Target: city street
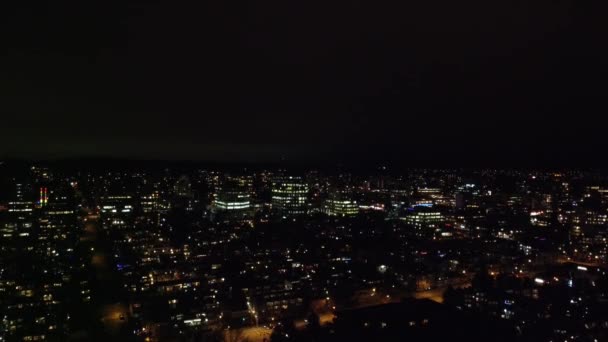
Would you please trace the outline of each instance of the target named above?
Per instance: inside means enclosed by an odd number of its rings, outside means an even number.
[[[95,277],[95,282],[92,286],[92,303],[96,304],[99,319],[103,325],[106,334],[116,337],[121,336],[123,329],[128,322],[129,317],[128,312],[128,306],[121,300],[120,295],[122,292],[116,271],[111,264],[110,256],[111,251],[100,230],[100,224],[95,217],[89,216],[85,225],[85,240],[91,242],[92,254],[90,265]]]
[[[266,342],[270,341],[270,337],[272,333],[272,329],[264,327],[248,327],[244,328],[236,329],[231,329],[225,332],[224,337],[225,342]]]

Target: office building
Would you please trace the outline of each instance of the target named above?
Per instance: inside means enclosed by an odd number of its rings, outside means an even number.
[[[272,204],[273,208],[284,215],[297,215],[306,214],[307,210],[307,204],[308,186],[301,177],[289,176],[277,177],[273,182],[272,191]]]

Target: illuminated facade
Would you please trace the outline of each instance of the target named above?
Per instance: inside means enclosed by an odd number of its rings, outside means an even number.
[[[177,181],[174,186],[174,192],[176,196],[181,197],[191,197],[192,195],[192,187],[190,179],[186,176],[181,176]]]
[[[402,218],[406,224],[412,226],[415,230],[417,236],[427,236],[434,235],[435,232],[439,232],[444,221],[445,220],[441,212],[427,207],[416,207],[411,209],[407,216]]]
[[[105,226],[123,229],[128,227],[133,216],[133,198],[129,195],[116,195],[112,196],[106,196],[102,198],[101,205],[101,216]]]
[[[49,196],[48,193],[48,188],[46,187],[41,187],[39,193],[39,198],[38,205],[42,207],[47,205],[48,203]]]
[[[215,196],[214,205],[216,209],[224,211],[245,211],[251,209],[251,203],[249,191],[246,187],[239,183],[230,181],[224,183],[218,190]]]
[[[297,215],[306,214],[307,210],[306,204],[308,192],[308,185],[299,177],[287,176],[289,177],[281,177],[274,180],[272,188],[272,207],[285,215]]]
[[[344,193],[334,193],[326,200],[325,205],[325,213],[331,216],[339,216],[343,217],[350,216],[354,216],[358,214],[359,210],[358,204],[348,196]]]
[[[8,203],[8,214],[7,221],[3,223],[2,227],[0,228],[3,238],[20,237],[28,237],[32,231],[35,219],[34,216],[34,203],[27,201],[16,201]]]
[[[168,201],[162,195],[159,191],[156,191],[140,196],[140,201],[139,203],[141,210],[144,214],[148,214],[152,213],[156,214],[161,213],[166,213],[170,209],[170,205]]]

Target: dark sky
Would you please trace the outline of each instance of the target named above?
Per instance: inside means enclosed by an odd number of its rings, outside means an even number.
[[[608,64],[608,6],[601,0],[521,0],[499,1],[478,0],[372,1],[196,1],[188,4],[177,1],[79,1],[21,1],[1,11],[2,48],[0,59],[0,156],[38,158],[94,156],[215,161],[274,161],[282,159],[304,161],[392,161],[414,166],[425,163],[526,165],[534,164],[605,165],[606,131]]]

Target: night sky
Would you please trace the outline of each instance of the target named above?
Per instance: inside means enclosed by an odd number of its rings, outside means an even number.
[[[371,1],[198,1],[193,4],[176,1],[132,1],[20,1],[0,11],[2,46],[0,57],[0,157],[39,158],[101,157],[246,162],[300,161],[305,162],[392,162],[404,165],[597,166],[606,166],[606,126],[602,121],[608,110],[608,4],[599,0],[522,0],[500,1],[477,0]]]

